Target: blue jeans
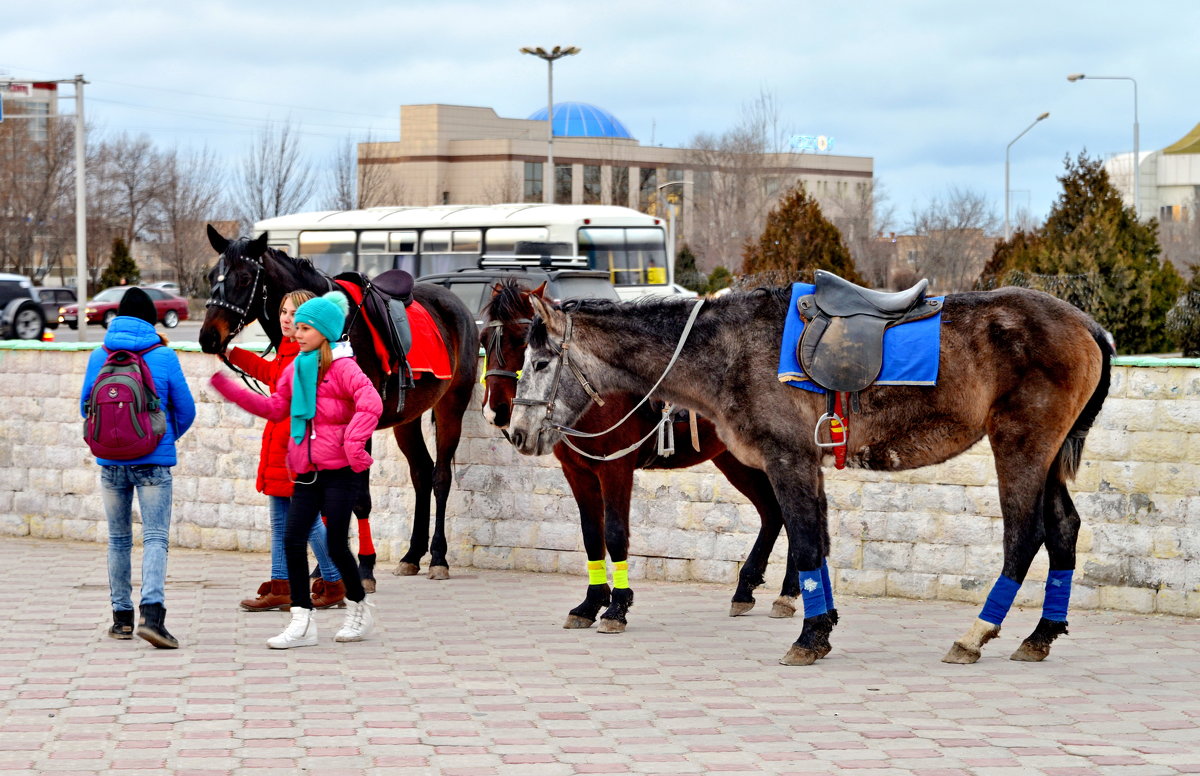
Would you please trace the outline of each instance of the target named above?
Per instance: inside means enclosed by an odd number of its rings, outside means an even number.
[[[173,480],[170,466],[150,465],[118,465],[101,467],[101,494],[107,518],[109,535],[108,566],[111,604],[114,611],[132,611],[131,554],[133,541],[132,522],[132,499],[136,489],[143,528],[143,547],[141,593],[140,601],[142,605],[163,603],[172,503]]]
[[[284,543],[284,538],[291,499],[287,497],[269,496],[271,519],[271,579],[288,579]],[[322,579],[328,582],[340,581],[342,577],[329,555],[325,522],[319,519],[315,521],[309,536],[309,543],[316,558]]]

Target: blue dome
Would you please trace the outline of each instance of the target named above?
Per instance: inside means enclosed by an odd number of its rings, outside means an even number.
[[[554,105],[553,134],[560,137],[593,137],[633,139],[626,127],[608,111],[590,104],[574,102],[563,102]],[[542,108],[528,117],[531,120],[547,120],[547,108]]]

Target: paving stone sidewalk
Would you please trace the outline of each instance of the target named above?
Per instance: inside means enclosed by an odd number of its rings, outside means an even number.
[[[980,776],[1200,773],[1200,621],[1162,616],[1080,611],[1046,663],[1015,663],[1006,658],[1037,621],[1038,611],[1014,611],[1004,632],[974,666],[945,665],[938,659],[976,614],[976,607],[946,602],[842,598],[832,654],[811,668],[783,667],[776,662],[799,633],[800,621],[768,619],[770,591],[747,617],[727,617],[730,590],[724,586],[638,581],[629,630],[621,636],[560,629],[568,610],[583,598],[584,577],[455,568],[446,583],[381,573],[376,601],[381,626],[366,643],[334,644],[341,612],[320,612],[321,645],[292,651],[268,651],[263,641],[280,630],[287,615],[240,612],[236,603],[259,585],[269,564],[266,555],[171,549],[167,591],[168,625],[184,646],[176,651],[156,650],[143,641],[110,641],[104,545],[8,538],[0,543],[0,577],[9,602],[0,654],[0,773],[252,775],[297,774],[436,774],[440,776],[566,776],[608,773],[657,774],[731,773]]]

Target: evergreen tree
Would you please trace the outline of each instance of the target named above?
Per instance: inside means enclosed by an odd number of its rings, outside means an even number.
[[[748,242],[743,249],[743,274],[781,272],[793,281],[811,282],[815,270],[822,269],[838,275],[854,283],[865,283],[857,271],[839,230],[825,218],[816,199],[808,194],[800,184],[786,193],[768,215],[763,232],[757,242]]]
[[[1168,328],[1177,336],[1183,352],[1183,357],[1200,357],[1200,264],[1195,264],[1190,266],[1192,273],[1190,281],[1184,293],[1167,315]]]
[[[1181,294],[1184,282],[1171,263],[1161,260],[1156,220],[1139,223],[1132,208],[1125,207],[1099,159],[1089,159],[1084,151],[1075,159],[1065,158],[1066,171],[1058,178],[1063,188],[1044,225],[1034,234],[1018,233],[1009,241],[999,241],[985,270],[985,283],[1005,282],[1042,288],[1080,305],[1114,336],[1120,353],[1138,353],[1170,350],[1174,340],[1164,323],[1167,311]]]
[[[106,288],[123,285],[137,285],[140,280],[140,270],[131,256],[127,245],[123,239],[119,237],[114,240],[109,262],[102,274],[100,280],[100,288]]]
[[[695,256],[688,245],[684,244],[676,256],[674,277],[676,282],[688,289],[700,293],[704,292],[708,283],[708,278],[698,270]]]
[[[706,288],[704,289],[704,293],[711,294],[715,293],[732,285],[734,279],[732,273],[722,265],[718,265],[709,276]]]

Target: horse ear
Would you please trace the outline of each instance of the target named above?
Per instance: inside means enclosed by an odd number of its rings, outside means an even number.
[[[539,296],[531,295],[529,299],[533,308],[534,314],[542,319],[550,332],[557,335],[561,335],[565,328],[564,323],[564,314],[545,301]]]
[[[263,232],[260,236],[249,243],[246,252],[250,258],[260,258],[266,250],[268,239],[268,232]]]
[[[535,296],[544,300],[548,281],[544,281],[541,285],[534,289],[530,291],[530,296]]]
[[[225,239],[211,224],[207,224],[207,235],[211,245],[218,254],[223,254],[229,245],[229,240]]]

